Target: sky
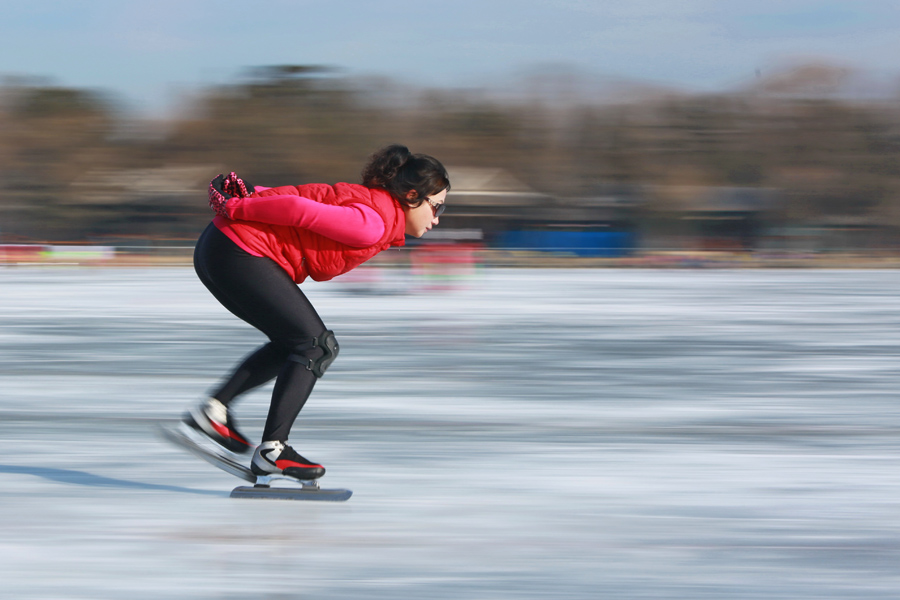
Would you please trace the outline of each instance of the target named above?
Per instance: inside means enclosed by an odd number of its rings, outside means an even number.
[[[900,2],[896,0],[471,0],[99,0],[0,0],[4,29],[0,41],[0,78],[39,77],[57,85],[104,90],[136,111],[162,114],[202,87],[236,81],[252,67],[289,64],[333,66],[350,76],[384,76],[412,86],[477,87],[550,65],[604,77],[614,77],[699,91],[725,89],[789,64],[815,59],[900,78]]]

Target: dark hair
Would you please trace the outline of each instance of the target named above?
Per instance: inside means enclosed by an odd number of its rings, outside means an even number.
[[[431,156],[420,154],[412,154],[406,146],[395,144],[384,147],[372,155],[362,173],[362,183],[367,187],[384,189],[400,202],[411,207],[418,207],[428,197],[450,188],[450,181],[446,170],[440,162]],[[410,191],[416,191],[416,198],[406,199]]]

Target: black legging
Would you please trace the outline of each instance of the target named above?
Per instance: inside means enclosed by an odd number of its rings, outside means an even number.
[[[194,265],[199,278],[222,305],[238,317],[264,333],[271,340],[246,358],[212,396],[227,405],[237,396],[277,377],[262,441],[286,441],[293,424],[315,385],[316,377],[307,367],[307,363],[287,358],[292,354],[315,360],[324,354],[320,348],[308,348],[313,338],[323,334],[326,328],[314,307],[288,274],[271,259],[253,256],[242,249],[211,223],[198,240],[194,255]]]

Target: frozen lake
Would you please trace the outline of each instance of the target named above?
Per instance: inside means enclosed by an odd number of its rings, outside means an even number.
[[[461,286],[441,291],[377,284],[369,294],[338,283],[303,286],[341,342],[341,356],[318,386],[294,429],[293,445],[329,469],[322,485],[354,489],[354,498],[343,504],[232,500],[228,492],[240,482],[158,440],[153,427],[193,403],[263,337],[219,307],[188,268],[132,270],[0,267],[0,599],[35,600],[306,598],[354,599],[707,598],[900,598],[900,311],[899,271],[484,270]],[[247,434],[260,435],[270,387],[250,393],[235,410]]]

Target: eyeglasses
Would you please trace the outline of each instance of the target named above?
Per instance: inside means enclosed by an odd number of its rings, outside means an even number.
[[[434,218],[440,217],[444,211],[446,207],[444,202],[438,203],[433,202],[431,199],[425,199],[429,204],[433,210]]]

